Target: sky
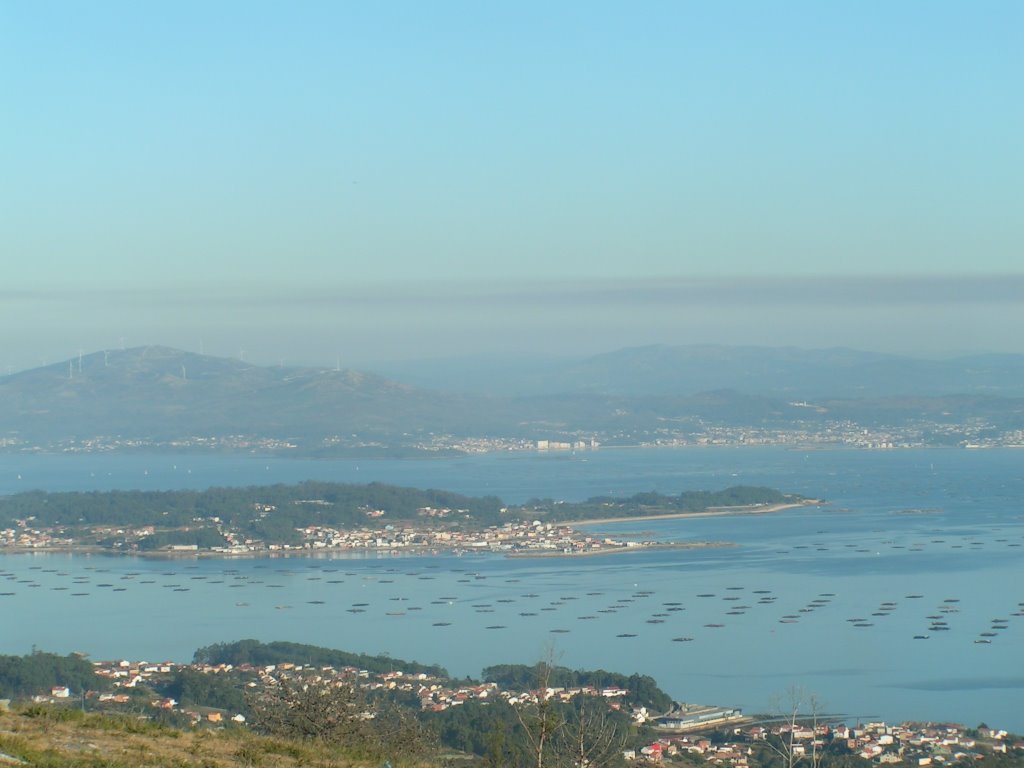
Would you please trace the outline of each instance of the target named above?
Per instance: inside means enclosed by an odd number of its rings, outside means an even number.
[[[367,365],[410,357],[585,354],[650,343],[712,343],[849,347],[936,356],[978,351],[1024,352],[1024,141],[1024,4],[1015,1],[797,2],[529,2],[150,2],[0,1],[0,91],[7,106],[0,127],[0,374],[105,348],[159,344],[270,363]]]

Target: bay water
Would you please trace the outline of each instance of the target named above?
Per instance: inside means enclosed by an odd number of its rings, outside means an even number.
[[[677,700],[742,707],[747,712],[768,711],[794,687],[816,695],[823,710],[855,719],[946,720],[1024,730],[1024,455],[1011,450],[812,451],[704,447],[681,449],[606,449],[576,454],[497,454],[430,460],[292,460],[257,456],[109,455],[0,455],[0,491],[200,488],[301,481],[383,482],[497,496],[513,504],[538,496],[575,501],[597,494],[668,493],[754,483],[827,500],[828,504],[767,515],[644,521],[591,526],[593,533],[674,541],[723,541],[735,546],[714,549],[666,550],[581,558],[510,559],[495,555],[396,556],[172,560],[39,553],[0,556],[0,653],[26,653],[33,647],[65,653],[80,649],[94,657],[187,661],[198,646],[248,637],[301,642],[443,664],[454,675],[476,675],[490,663],[535,662],[551,649],[566,666],[651,674]]]

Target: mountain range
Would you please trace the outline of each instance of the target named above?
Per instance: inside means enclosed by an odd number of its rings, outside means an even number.
[[[463,358],[444,360],[405,361],[377,367],[380,372],[402,382],[431,388],[517,396],[577,393],[629,396],[677,396],[730,388],[747,394],[796,398],[862,398],[967,395],[1024,396],[1024,355],[995,354],[964,356],[946,360],[930,360],[838,348],[814,350],[785,347],[695,345],[681,346],[653,345],[627,348],[583,358],[518,360]]]
[[[583,359],[500,365],[469,362],[408,365],[388,378],[376,373],[325,368],[265,366],[156,346],[94,353],[0,378],[0,438],[24,446],[100,437],[155,442],[170,446],[199,437],[253,436],[288,441],[309,451],[337,443],[388,446],[422,443],[434,436],[497,437],[527,440],[593,436],[624,441],[677,428],[697,429],[712,425],[786,428],[792,425],[847,421],[870,427],[925,421],[957,424],[980,418],[1014,428],[1024,420],[1024,356],[993,356],[934,362],[843,350],[816,351],[738,347],[640,347]]]

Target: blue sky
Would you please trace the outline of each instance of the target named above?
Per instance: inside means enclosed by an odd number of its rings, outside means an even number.
[[[0,86],[8,108],[0,125],[0,245],[5,255],[0,297],[0,342],[17,368],[119,343],[165,343],[227,354],[250,348],[256,359],[312,362],[342,354],[356,364],[412,355],[464,354],[500,346],[514,353],[596,351],[625,343],[690,342],[836,344],[937,354],[976,349],[1024,351],[1012,330],[1024,320],[1019,293],[988,302],[989,290],[1022,276],[1024,146],[1023,5],[1017,2],[514,2],[170,2],[97,2],[0,3]],[[818,306],[810,323],[790,289],[808,283],[844,300]],[[631,301],[602,299],[625,284]],[[913,285],[910,303],[887,287]],[[503,295],[491,306],[469,298]],[[767,313],[764,294],[780,296]]]

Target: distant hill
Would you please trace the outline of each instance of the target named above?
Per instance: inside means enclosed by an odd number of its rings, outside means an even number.
[[[711,347],[642,347],[579,360],[515,369],[477,368],[474,393],[457,365],[450,376],[433,375],[433,383],[451,379],[450,390],[421,387],[360,371],[259,365],[154,346],[90,354],[57,364],[0,377],[0,439],[16,439],[19,446],[59,446],[63,442],[103,438],[104,447],[131,448],[134,440],[168,449],[213,447],[233,450],[254,448],[247,438],[258,438],[260,451],[281,440],[307,455],[399,455],[430,450],[436,436],[572,440],[599,436],[602,442],[636,443],[659,438],[671,432],[703,432],[709,425],[744,428],[810,426],[843,420],[866,426],[908,424],[921,419],[940,425],[980,418],[1005,428],[1024,428],[1024,398],[1008,396],[1024,390],[1023,359],[1013,356],[976,357],[938,364],[843,350],[820,351]],[[962,439],[955,430],[941,439],[955,444]]]
[[[0,419],[5,431],[41,439],[103,435],[173,439],[191,435],[263,435],[284,438],[357,432],[372,435],[424,429],[457,431],[469,399],[474,406],[481,398],[422,391],[372,374],[348,370],[256,366],[235,360],[196,354],[164,347],[151,346],[90,354],[81,358],[0,378]]]
[[[809,350],[787,347],[778,348],[704,345],[678,346],[658,345],[628,348],[584,358],[567,359],[499,360],[460,359],[410,362],[382,367],[393,378],[432,388],[502,395],[540,395],[578,393],[624,396],[677,396],[724,389],[755,395],[795,398],[841,397],[846,398],[869,398],[907,396],[985,395],[1007,397],[1024,397],[1024,355],[979,355],[938,361],[858,351],[844,348]]]

